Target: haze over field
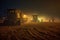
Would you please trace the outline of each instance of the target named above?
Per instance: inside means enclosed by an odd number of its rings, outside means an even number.
[[[0,0],[0,40],[60,40],[60,0]]]

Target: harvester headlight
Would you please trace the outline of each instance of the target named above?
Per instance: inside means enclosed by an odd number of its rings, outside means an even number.
[[[23,18],[27,18],[27,15],[23,15]]]

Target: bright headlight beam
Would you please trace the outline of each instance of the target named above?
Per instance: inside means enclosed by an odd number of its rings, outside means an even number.
[[[27,15],[23,15],[23,18],[27,18]]]
[[[46,18],[44,17],[38,17],[39,22],[45,22],[46,20]]]

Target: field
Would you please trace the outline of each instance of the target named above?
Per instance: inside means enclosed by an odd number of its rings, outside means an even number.
[[[19,26],[0,26],[0,40],[60,40],[60,23],[25,23],[27,24],[22,24]]]

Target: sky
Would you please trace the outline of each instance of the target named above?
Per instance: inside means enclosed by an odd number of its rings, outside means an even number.
[[[60,18],[60,0],[0,0],[0,15],[5,15],[4,11],[8,8],[10,9],[11,8],[16,8],[22,10],[22,11],[30,13],[30,14],[35,13],[42,15],[45,15],[58,17]]]

